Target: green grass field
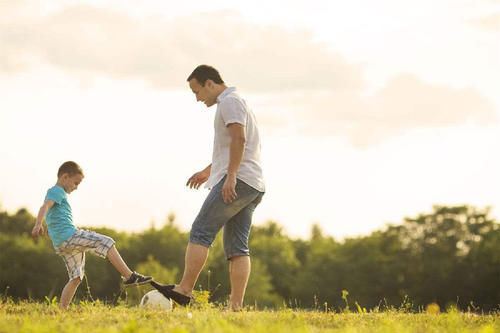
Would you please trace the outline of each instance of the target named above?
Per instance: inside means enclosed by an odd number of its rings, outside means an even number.
[[[100,332],[267,332],[275,333],[308,332],[476,332],[487,333],[500,332],[500,314],[479,315],[470,313],[451,312],[438,314],[416,313],[404,313],[400,311],[390,311],[375,313],[340,313],[313,311],[299,311],[288,309],[276,311],[246,311],[239,313],[225,312],[214,308],[194,309],[177,308],[172,311],[146,310],[136,307],[102,305],[100,302],[72,305],[67,312],[60,312],[55,303],[30,303],[26,302],[16,303],[11,301],[0,303],[0,333],[23,332],[83,332],[87,333]]]

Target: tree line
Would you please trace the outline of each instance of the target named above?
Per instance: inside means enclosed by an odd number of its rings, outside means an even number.
[[[289,307],[339,310],[356,304],[363,308],[398,307],[402,304],[410,310],[416,310],[434,301],[443,308],[451,306],[464,310],[489,311],[500,309],[500,223],[489,216],[489,210],[465,206],[434,206],[431,213],[423,213],[367,235],[337,241],[332,237],[324,234],[319,226],[313,224],[310,239],[291,239],[277,222],[270,221],[262,226],[252,226],[250,238],[250,246],[252,258],[252,271],[245,299],[245,304],[259,309]],[[62,260],[56,255],[48,238],[35,241],[30,237],[35,217],[24,208],[14,213],[0,211],[0,297],[5,298],[41,300],[59,295],[68,277]],[[184,251],[190,235],[177,226],[174,214],[170,214],[163,225],[136,233],[119,232],[108,228],[87,228],[112,237],[117,243],[118,250],[131,268],[152,275],[162,283],[172,283],[180,280],[184,265]],[[120,289],[120,276],[106,260],[88,254],[86,261],[86,278],[77,292],[76,300],[97,299],[107,303],[127,302],[135,305],[148,287],[131,290]],[[205,267],[198,281],[197,290],[209,291],[210,301],[220,304],[226,302],[229,294],[228,266],[223,253],[221,234],[214,243]]]

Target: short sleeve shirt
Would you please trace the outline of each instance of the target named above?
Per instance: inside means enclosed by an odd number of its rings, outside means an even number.
[[[45,200],[51,200],[55,203],[49,210],[46,215],[46,221],[49,235],[55,247],[59,245],[71,237],[77,230],[72,221],[72,211],[67,199],[67,194],[63,188],[57,185],[49,189],[45,197]]]
[[[232,123],[236,123],[240,124],[244,127],[246,139],[245,147],[242,160],[237,173],[237,178],[261,192],[265,192],[265,187],[261,164],[261,146],[259,133],[255,116],[248,107],[245,100],[238,95],[235,87],[228,87],[217,97],[217,109],[214,120],[214,142],[211,171],[206,187],[212,188],[227,174],[230,156],[230,148],[231,138],[227,126]]]

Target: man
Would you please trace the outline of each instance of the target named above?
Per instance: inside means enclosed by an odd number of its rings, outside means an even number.
[[[212,163],[188,179],[186,186],[197,189],[205,182],[210,192],[192,226],[190,237],[185,256],[185,266],[182,281],[177,285],[161,285],[153,281],[152,285],[169,298],[182,305],[189,304],[194,286],[205,263],[211,246],[218,232],[223,228],[223,240],[225,255],[229,262],[229,270],[231,286],[230,306],[233,311],[241,311],[251,267],[248,245],[248,240],[253,212],[262,199],[265,190],[260,159],[260,139],[255,117],[244,101],[237,93],[235,87],[227,87],[216,69],[206,65],[199,65],[188,78],[189,85],[197,100],[204,102],[208,108],[217,103],[217,108],[214,121],[215,132]]]

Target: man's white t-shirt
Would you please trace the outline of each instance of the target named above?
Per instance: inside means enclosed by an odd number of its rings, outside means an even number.
[[[205,187],[212,188],[227,174],[230,156],[230,147],[231,139],[227,126],[232,123],[238,123],[244,126],[245,130],[246,140],[242,161],[237,172],[237,178],[261,192],[265,192],[265,188],[261,165],[260,156],[261,148],[260,143],[260,139],[255,117],[252,111],[248,108],[246,103],[236,92],[236,87],[228,87],[217,98],[217,108],[214,121],[214,142],[212,162],[210,176]]]

